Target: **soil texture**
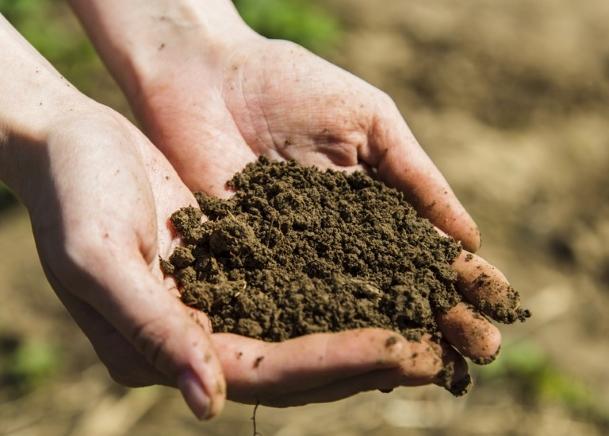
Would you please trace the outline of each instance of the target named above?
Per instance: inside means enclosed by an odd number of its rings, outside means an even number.
[[[395,330],[410,339],[419,339],[424,332],[436,338],[441,336],[436,323],[436,314],[447,310],[462,299],[455,288],[456,276],[449,266],[461,250],[454,240],[439,235],[429,221],[420,217],[400,192],[360,172],[351,174],[302,166],[294,162],[273,162],[261,157],[228,183],[236,192],[230,200],[223,200],[200,194],[196,194],[201,210],[191,207],[182,209],[173,214],[171,221],[184,242],[162,265],[164,272],[177,278],[184,303],[208,313],[215,332],[230,332],[267,341],[280,341],[307,334],[371,327]]]

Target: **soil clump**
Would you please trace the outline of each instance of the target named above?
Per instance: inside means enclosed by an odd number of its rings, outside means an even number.
[[[223,200],[196,193],[201,210],[191,207],[182,209],[173,214],[171,221],[184,242],[162,265],[164,272],[177,278],[183,302],[208,314],[215,332],[230,332],[267,341],[280,341],[307,334],[370,327],[395,330],[410,339],[419,339],[424,332],[438,339],[441,335],[436,324],[436,314],[445,311],[462,300],[455,287],[456,275],[449,266],[462,249],[454,240],[439,235],[429,221],[419,217],[402,193],[360,172],[351,174],[335,171],[323,171],[291,162],[273,162],[261,157],[228,183],[236,192],[231,199]],[[202,223],[203,214],[209,219]]]

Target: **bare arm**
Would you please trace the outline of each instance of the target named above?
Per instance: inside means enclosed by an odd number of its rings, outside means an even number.
[[[27,185],[22,176],[27,164],[26,153],[17,152],[18,149],[41,146],[50,127],[61,114],[65,112],[66,106],[74,105],[79,99],[73,87],[41,56],[21,37],[4,17],[0,14],[0,37],[2,52],[0,59],[0,178],[12,187],[20,196],[24,196]]]
[[[113,0],[69,0],[70,5],[78,16],[105,63],[125,93],[133,99],[152,78],[169,73],[165,66],[184,63],[184,53],[197,53],[208,58],[209,63],[213,64],[225,49],[225,45],[234,43],[251,37],[256,34],[244,24],[230,0],[135,0],[131,1]],[[205,46],[204,53],[199,52]]]

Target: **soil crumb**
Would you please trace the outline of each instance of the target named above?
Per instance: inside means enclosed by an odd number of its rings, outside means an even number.
[[[281,341],[306,334],[372,327],[394,330],[414,341],[427,332],[438,341],[442,336],[436,323],[436,315],[451,308],[462,299],[456,288],[456,275],[450,266],[462,249],[452,238],[442,237],[428,220],[419,217],[402,193],[360,172],[349,174],[332,170],[324,171],[290,162],[273,162],[261,157],[228,182],[236,194],[227,201],[196,193],[201,210],[192,207],[181,209],[172,215],[171,222],[185,243],[161,264],[165,273],[176,276],[184,303],[207,313],[216,332],[228,332],[269,341]],[[209,219],[202,223],[203,214]]]

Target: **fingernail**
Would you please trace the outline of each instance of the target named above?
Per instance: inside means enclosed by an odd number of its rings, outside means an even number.
[[[201,420],[208,418],[210,409],[210,400],[197,376],[196,376],[191,370],[187,370],[180,375],[177,381],[177,385],[185,401],[191,410],[198,419]]]

